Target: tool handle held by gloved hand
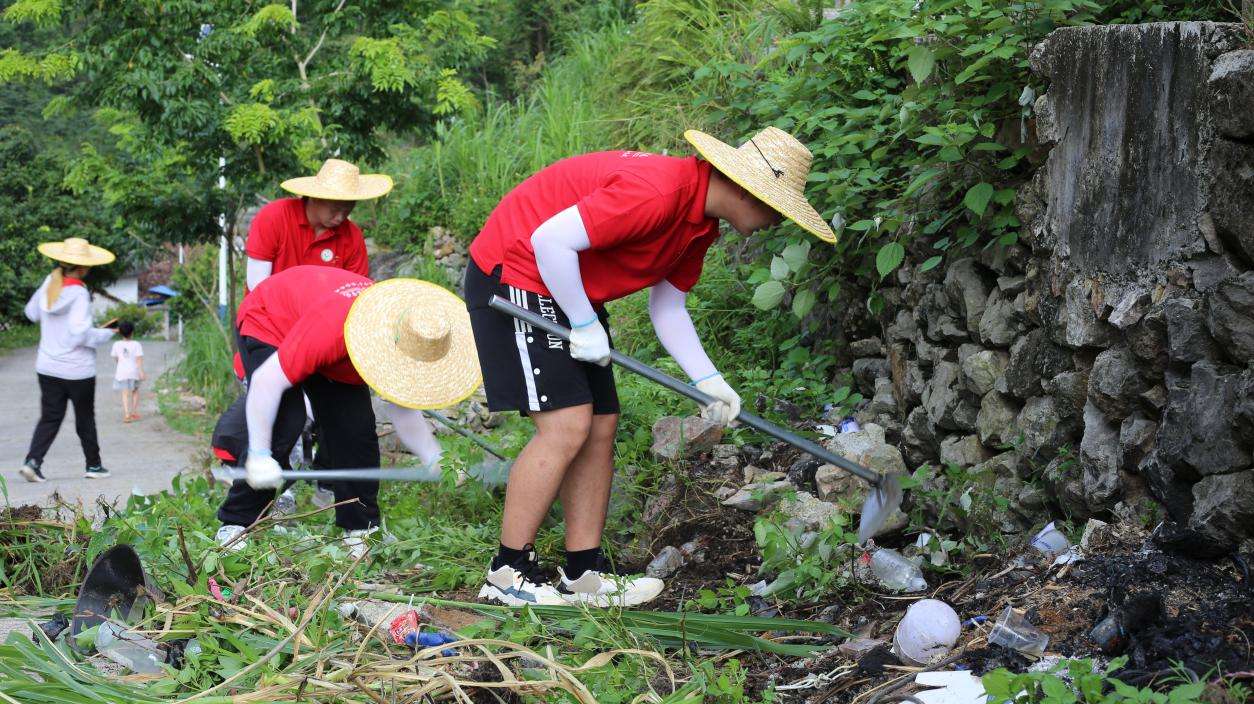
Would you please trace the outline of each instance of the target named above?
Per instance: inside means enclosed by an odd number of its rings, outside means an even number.
[[[842,468],[880,488],[883,481],[882,475],[859,464],[834,454],[816,443],[777,426],[762,418],[743,409],[735,420],[800,449],[825,462]],[[681,381],[616,350],[611,350],[611,361],[616,364],[666,387],[705,406],[716,401],[714,398]],[[492,296],[490,307],[565,340],[569,340],[569,330],[538,314],[520,307],[499,296]]]

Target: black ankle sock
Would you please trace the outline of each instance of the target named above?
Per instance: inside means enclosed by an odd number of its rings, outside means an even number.
[[[501,544],[499,545],[497,554],[494,558],[491,565],[491,569],[494,570],[506,565],[517,565],[530,559],[531,554],[534,552],[534,545],[529,543],[521,549],[514,549]]]
[[[567,578],[571,580],[577,579],[589,570],[596,570],[602,558],[602,551],[600,547],[590,549],[574,551],[567,550],[565,573]]]

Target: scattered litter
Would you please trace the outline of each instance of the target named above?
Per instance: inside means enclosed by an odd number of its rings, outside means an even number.
[[[1071,544],[1067,537],[1055,527],[1055,523],[1051,521],[1034,536],[1030,542],[1031,546],[1047,556],[1052,558],[1066,552],[1071,548]]]
[[[414,609],[409,609],[392,620],[389,626],[389,632],[395,644],[414,646],[417,641],[420,619],[419,614]]]
[[[821,434],[827,437],[833,437],[839,433],[837,427],[829,424],[820,424],[816,426],[816,430]]]
[[[850,433],[859,432],[861,427],[857,420],[850,416],[845,418],[839,423],[838,428],[839,433],[843,434]]]
[[[768,584],[767,580],[760,580],[760,581],[749,586],[750,594],[754,596],[765,596],[768,590]]]
[[[895,653],[910,664],[925,665],[947,655],[956,643],[961,633],[961,625],[957,613],[945,602],[933,599],[924,599],[911,605],[897,627],[893,640]]]
[[[207,586],[210,593],[215,599],[221,602],[227,602],[227,593],[222,590],[215,578],[209,577],[207,580]]]
[[[913,697],[923,704],[985,704],[988,698],[980,678],[967,671],[947,671],[919,672],[914,681],[919,685],[933,688],[914,693]]]
[[[988,616],[981,614],[968,619],[962,623],[963,628],[971,628],[978,624],[983,624],[988,621]]]
[[[870,559],[870,566],[874,575],[883,586],[894,591],[916,592],[925,590],[928,586],[920,568],[916,563],[906,558],[896,551],[888,548],[881,548],[872,553]]]
[[[1049,641],[1049,637],[1041,632],[1027,620],[1026,614],[1008,605],[991,630],[988,640],[990,644],[1003,646],[1033,657],[1040,657]]]
[[[1104,654],[1115,654],[1121,651],[1126,644],[1125,635],[1119,612],[1113,611],[1096,624],[1089,634],[1090,638]]]
[[[135,635],[109,621],[99,624],[95,640],[96,650],[109,659],[136,673],[145,674],[163,674],[161,664],[165,662],[165,654],[155,641]]]
[[[1052,566],[1060,566],[1082,561],[1084,558],[1083,552],[1079,546],[1072,546],[1054,558]]]
[[[55,641],[70,625],[69,619],[64,614],[58,613],[54,618],[46,622],[39,624],[39,628],[49,641]],[[36,644],[40,643],[32,633],[32,639]]]
[[[860,660],[865,654],[878,647],[885,644],[884,640],[869,638],[856,638],[839,645],[837,651],[853,660]]]
[[[646,576],[662,579],[668,578],[677,572],[685,564],[685,557],[681,550],[673,546],[668,545],[660,550],[654,559],[647,565],[645,572]]]

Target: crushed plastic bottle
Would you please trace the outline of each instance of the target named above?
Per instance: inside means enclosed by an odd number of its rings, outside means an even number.
[[[1041,657],[1050,637],[1042,633],[1028,621],[1024,613],[1008,605],[989,634],[988,643],[996,645],[1000,645],[1034,657]]]
[[[99,625],[95,643],[97,651],[109,659],[136,673],[145,674],[160,674],[164,672],[161,666],[166,661],[166,655],[155,641],[135,635],[107,621]]]
[[[871,555],[870,566],[873,574],[884,587],[897,591],[916,592],[927,589],[927,583],[919,566],[896,551],[888,548],[879,548]]]
[[[843,419],[838,426],[838,430],[840,434],[860,432],[861,428],[860,425],[856,419],[850,416]]]

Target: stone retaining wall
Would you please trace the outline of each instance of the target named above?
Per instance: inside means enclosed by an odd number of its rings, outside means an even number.
[[[1050,87],[1035,103],[1037,137],[1048,149],[1047,159],[1018,199],[1023,236],[1018,246],[992,249],[929,272],[904,269],[885,298],[891,302],[882,340],[859,340],[852,371],[860,391],[873,399],[860,416],[883,426],[904,451],[909,465],[952,463],[972,467],[1015,508],[1004,519],[1006,530],[1025,529],[1044,498],[1032,484],[1047,486],[1052,502],[1072,516],[1107,515],[1156,521],[1161,543],[1219,554],[1254,536],[1254,54],[1238,26],[1200,22],[1059,29],[1033,50],[1031,67]]]

